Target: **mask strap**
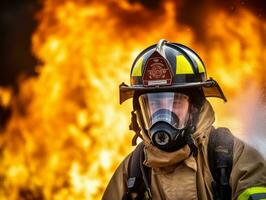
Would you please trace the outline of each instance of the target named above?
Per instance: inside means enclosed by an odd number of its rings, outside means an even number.
[[[129,125],[129,129],[135,132],[135,134],[132,140],[132,146],[135,146],[137,143],[137,139],[139,136],[142,140],[143,139],[142,135],[140,133],[141,129],[140,128],[137,121],[137,114],[136,116],[135,111],[134,109],[131,113],[131,124]]]
[[[196,157],[198,153],[198,151],[197,147],[194,142],[192,136],[192,135],[195,130],[193,130],[194,128],[194,126],[192,126],[187,129],[189,129],[187,133],[184,135],[186,143],[187,143],[190,149],[190,153],[189,156],[193,155],[193,157]]]
[[[189,156],[193,155],[193,157],[196,157],[198,153],[198,151],[197,146],[196,146],[192,137],[192,134],[196,131],[196,127],[194,123],[195,121],[194,116],[192,116],[192,104],[190,104],[189,107],[189,118],[187,126],[188,124],[188,130],[186,134],[184,135],[186,143],[187,143],[190,149],[190,153]]]

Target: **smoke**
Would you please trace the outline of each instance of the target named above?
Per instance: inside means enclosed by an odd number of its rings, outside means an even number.
[[[3,1],[0,10],[0,30],[2,37],[0,39],[1,44],[0,52],[1,58],[0,81],[0,85],[11,85],[17,89],[17,79],[23,74],[29,76],[36,75],[35,68],[37,65],[37,59],[32,55],[31,48],[31,38],[37,24],[34,17],[40,9],[39,3],[35,0],[29,0],[22,3],[19,1]],[[182,24],[191,29],[195,36],[195,40],[199,44],[205,47],[206,52],[213,50],[213,41],[220,42],[220,48],[226,48],[226,41],[222,41],[222,35],[211,35],[208,31],[217,16],[212,13],[222,10],[229,14],[228,16],[235,16],[239,10],[244,8],[252,12],[254,16],[264,23],[265,19],[265,4],[263,0],[247,1],[249,0],[227,1],[219,1],[205,0],[195,1],[189,0],[176,2],[174,7],[177,24]],[[108,5],[108,14],[115,16],[117,20],[115,24],[116,28],[124,30],[120,27],[125,27],[133,37],[135,37],[134,30],[138,32],[140,28],[148,29],[149,26],[153,26],[157,19],[168,11],[163,6],[167,0],[156,1],[148,0],[127,0],[133,8],[123,8],[120,4],[115,1],[106,2]],[[250,133],[257,132],[252,139],[247,141],[255,145],[257,141],[262,141],[253,138],[264,138],[263,131],[265,128],[265,115],[263,115],[266,103],[265,102],[266,97],[258,94],[256,94],[252,101],[243,103],[243,106],[252,104],[257,113],[250,119],[244,119],[246,126],[246,130],[245,135],[250,137]],[[242,50],[248,52],[250,48],[255,50],[254,46],[247,45],[243,36],[237,32],[232,32],[233,37],[232,40],[240,43]],[[256,53],[258,62],[254,65],[260,74],[265,74],[265,70],[263,66],[266,64],[262,53]],[[0,124],[5,124],[10,115],[10,108],[4,108],[0,106]],[[265,30],[262,25],[256,27],[258,37],[265,43]],[[261,86],[256,89],[262,94],[262,88],[266,86],[264,77],[260,76],[258,81]],[[139,4],[147,8],[144,13],[142,9],[134,9],[135,4]],[[239,102],[241,97],[234,96],[232,89],[232,94],[228,94],[237,99],[232,102]],[[242,55],[248,55],[248,53],[240,53],[239,59],[247,59]],[[136,16],[140,16],[141,20],[135,20]],[[228,53],[229,60],[232,54]],[[215,19],[210,21],[210,16]],[[23,26],[18,26],[18,24],[23,24]],[[91,3],[94,1],[90,1],[86,3]],[[244,117],[247,114],[243,113]]]
[[[266,8],[264,0],[228,0],[224,1],[202,0],[195,1],[191,0],[184,1],[175,1],[176,7],[176,19],[179,24],[182,24],[194,31],[196,37],[203,42],[207,44],[208,42],[208,35],[206,34],[208,29],[211,25],[210,22],[210,18],[215,18],[215,13],[220,11],[224,11],[230,16],[236,15],[240,9],[245,9],[250,11],[253,15],[259,19],[264,21],[266,18]],[[157,11],[162,7],[161,5],[165,2],[167,2],[167,0],[154,1],[150,0],[129,0],[130,3],[136,3],[136,2],[141,4],[150,10]],[[156,14],[161,14],[161,12],[156,12]]]
[[[245,122],[246,126],[245,130],[246,130],[243,136],[243,140],[255,148],[262,153],[263,156],[266,160],[266,145],[265,147],[266,141],[266,105],[264,101],[263,103],[263,95],[260,90],[256,89],[247,92],[244,98],[245,98],[246,103],[243,104],[243,108],[245,108],[242,112],[243,116],[245,116],[244,122]],[[249,111],[252,110],[252,112]]]
[[[0,50],[0,85],[17,87],[17,78],[22,75],[31,76],[36,75],[35,68],[38,62],[31,51],[31,37],[36,28],[37,24],[35,17],[36,14],[41,8],[40,4],[38,0],[17,1],[9,1],[5,0],[1,2],[0,11],[0,31],[1,35],[0,40],[1,45]],[[254,16],[264,21],[266,17],[265,15],[266,11],[265,2],[262,0],[232,0],[222,1],[202,0],[196,1],[189,0],[185,1],[179,1],[175,2],[176,6],[176,18],[177,22],[186,26],[194,32],[196,37],[206,46],[208,43],[207,29],[210,27],[209,20],[210,15],[215,12],[221,10],[225,11],[231,15],[235,15],[237,11],[244,8],[252,12]],[[149,0],[127,0],[132,6],[137,3],[142,5],[147,8],[146,12],[153,13],[154,18],[151,14],[129,10],[124,10],[118,7],[116,1],[105,2],[110,4],[111,13],[120,17],[122,24],[130,24],[134,29],[134,26],[144,26],[148,25],[160,15],[164,14],[163,4],[169,0],[161,0],[157,1]],[[135,16],[140,16],[143,20],[135,20]],[[86,1],[86,3],[93,2],[92,0],[90,1]],[[211,17],[215,17],[213,14]]]
[[[233,134],[240,139],[257,150],[266,158],[266,149],[265,145],[266,141],[266,104],[264,100],[265,95],[258,84],[250,83],[241,93],[233,98],[229,96],[229,101],[226,103],[217,102],[211,100],[212,103],[217,116],[216,125],[221,127],[230,125],[230,129]],[[219,116],[226,116],[226,118],[220,119]]]
[[[37,59],[33,55],[31,51],[31,37],[37,25],[37,22],[34,17],[36,13],[40,8],[40,6],[36,0],[18,1],[7,1],[5,0],[0,2],[0,44],[1,42],[0,51],[0,86],[12,86],[17,89],[17,81],[19,77],[23,74],[27,76],[31,76],[36,75],[35,71],[35,67],[37,64]]]
[[[201,55],[209,70],[228,94],[229,103],[218,109],[218,116],[228,118],[224,126],[230,126],[233,133],[259,150],[265,157],[265,133],[265,101],[261,96],[260,82],[265,85],[263,76],[265,60],[262,45],[264,34],[263,18],[257,17],[257,11],[238,13],[238,9],[227,2],[216,5],[213,1],[173,1],[131,0],[129,5],[126,1],[107,0],[100,3],[96,0],[44,1],[44,7],[39,14],[38,30],[34,31],[37,24],[34,18],[38,7],[35,7],[37,0],[15,1],[0,6],[0,13],[1,49],[1,57],[0,85],[16,85],[18,77],[22,74],[33,75],[35,70],[36,59],[32,57],[31,48],[34,48],[35,55],[44,61],[44,65],[39,67],[39,77],[19,82],[19,94],[12,96],[10,102],[12,113],[6,127],[3,131],[0,152],[4,152],[1,160],[3,167],[0,176],[7,186],[1,194],[8,196],[13,194],[23,198],[41,198],[45,195],[49,199],[55,194],[58,199],[63,195],[62,199],[70,197],[76,199],[81,195],[98,196],[116,164],[129,151],[129,137],[127,124],[129,117],[119,106],[116,97],[116,89],[121,79],[128,75],[131,55],[162,37],[182,43],[186,42]],[[6,122],[10,112],[8,105],[1,110],[0,102],[0,124]],[[222,126],[221,119],[217,125]],[[31,43],[33,37],[33,47]]]

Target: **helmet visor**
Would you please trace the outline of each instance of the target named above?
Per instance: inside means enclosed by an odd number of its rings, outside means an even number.
[[[179,129],[185,127],[188,119],[189,113],[189,97],[185,94],[173,92],[161,92],[157,93],[149,93],[143,94],[139,96],[139,100],[141,111],[144,121],[145,127],[148,131],[154,124],[160,121],[166,122],[170,124],[175,128]]]

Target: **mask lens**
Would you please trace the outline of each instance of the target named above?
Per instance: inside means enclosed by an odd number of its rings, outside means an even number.
[[[139,101],[143,118],[144,120],[145,127],[148,131],[154,124],[160,121],[166,122],[175,128],[180,129],[178,128],[183,128],[186,124],[188,116],[189,101],[189,97],[185,94],[172,92],[162,92],[158,93],[150,93],[144,94],[139,97]]]

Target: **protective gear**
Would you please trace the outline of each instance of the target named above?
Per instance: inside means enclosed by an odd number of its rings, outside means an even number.
[[[175,152],[166,153],[151,145],[148,137],[144,135],[145,151],[145,160],[144,165],[152,167],[151,174],[151,191],[153,200],[160,200],[165,199],[169,200],[184,199],[213,200],[211,183],[213,179],[207,162],[208,158],[208,139],[214,119],[214,113],[210,104],[206,101],[201,109],[197,126],[196,131],[193,135],[194,140],[199,148],[198,157],[189,157],[189,148],[186,146]],[[266,163],[262,156],[254,149],[244,143],[235,137],[234,140],[233,161],[232,170],[230,178],[230,185],[232,189],[232,200],[248,200],[251,195],[266,194]],[[104,194],[101,200],[120,199],[125,195],[127,182],[129,155],[118,168],[110,181]]]
[[[157,147],[162,150],[169,151],[174,151],[180,148],[185,145],[184,135],[188,128],[187,124],[189,117],[189,96],[180,93],[166,92],[162,92],[160,93],[151,93],[143,94],[139,97],[139,101],[142,115],[144,120],[145,129],[146,129],[151,139],[153,144]]]
[[[183,45],[169,42],[161,39],[157,45],[153,45],[141,52],[135,60],[131,69],[130,80],[131,85],[129,86],[123,83],[120,86],[120,104],[133,96],[133,105],[132,122],[131,126],[136,134],[131,143],[136,145],[136,138],[141,137],[140,130],[151,138],[153,144],[160,149],[168,152],[178,150],[188,143],[193,155],[196,155],[196,148],[191,137],[195,130],[195,126],[197,122],[197,114],[191,112],[196,108],[199,110],[204,102],[206,97],[216,97],[221,98],[226,101],[224,94],[216,81],[212,79],[207,80],[206,70],[202,61],[198,55],[191,49]],[[190,112],[186,117],[190,116],[190,121],[185,126],[184,122],[188,119],[181,118],[169,109],[162,109],[152,116],[148,116],[145,107],[150,105],[145,103],[145,94],[160,93],[164,92],[181,93],[185,96],[189,96],[190,102]],[[165,118],[154,124],[154,119]],[[175,123],[184,127],[176,127],[172,125]],[[136,120],[135,112],[138,120]],[[160,97],[162,99],[167,97]]]
[[[227,100],[218,84],[215,80],[211,78],[207,81],[206,69],[200,57],[191,49],[183,45],[176,43],[172,43],[162,39],[158,43],[147,48],[138,55],[133,64],[130,75],[130,86],[123,83],[120,86],[120,103],[122,103],[126,100],[142,93],[157,91],[180,91],[184,91],[192,89],[196,89],[203,97],[216,97],[221,98],[225,101]]]
[[[214,180],[211,185],[212,185],[214,200],[227,200],[231,199],[231,188],[229,182],[230,175],[232,169],[234,138],[229,129],[225,128],[217,128],[219,129],[212,128],[212,129],[209,135],[208,152],[208,161],[211,173]],[[124,195],[122,200],[132,200],[133,195],[137,199],[150,200],[152,199],[152,195],[150,191],[151,180],[150,174],[151,170],[148,166],[143,164],[144,160],[143,151],[145,147],[144,143],[142,141],[134,150],[131,155],[129,161],[128,177],[127,186],[127,191]],[[182,159],[182,154],[179,154],[178,157]]]
[[[144,94],[139,97],[139,101],[141,109],[141,112],[143,116],[145,127],[147,129],[151,128],[155,124],[160,121],[164,121],[170,124],[173,128],[180,129],[185,127],[188,120],[189,114],[189,96],[180,93],[168,92],[161,92],[159,93],[150,93]]]
[[[205,97],[217,97],[227,101],[221,89],[215,80],[211,79],[207,80],[206,71],[203,63],[197,54],[186,46],[161,40],[158,44],[145,49],[136,59],[133,64],[130,77],[131,79],[131,85],[129,86],[124,83],[120,85],[120,104],[126,100],[133,97],[133,107],[131,128],[136,131],[136,135],[142,137],[144,144],[144,154],[145,158],[143,164],[151,168],[151,186],[149,191],[152,195],[153,200],[165,199],[170,200],[178,199],[209,200],[213,199],[212,185],[213,180],[208,163],[208,145],[209,137],[214,121],[214,112],[211,106]],[[233,160],[232,170],[229,182],[232,190],[232,199],[246,200],[255,195],[264,195],[266,187],[266,162],[258,152],[235,137],[234,137]],[[121,199],[126,192],[127,188],[128,172],[128,164],[131,156],[128,156],[117,169],[110,182],[103,196],[102,200],[116,199]],[[189,106],[188,111],[181,114],[175,111],[172,103],[165,104],[168,106],[157,105],[152,110],[150,98],[157,95],[166,95],[165,92],[174,94],[181,93],[189,97]],[[183,142],[177,149],[172,149],[168,152],[168,148],[172,145],[171,141],[177,136],[183,136],[175,131],[189,127],[188,131],[184,131],[184,136],[175,141]],[[168,135],[168,139],[160,140],[160,132],[167,132],[163,134]],[[190,156],[196,147],[198,151],[197,156]],[[144,134],[140,135],[140,127]],[[167,144],[167,148],[158,148],[164,146]],[[172,96],[172,101],[176,98]],[[162,100],[166,98],[158,98]]]
[[[247,189],[243,192],[241,194],[238,198],[238,200],[265,200],[266,198],[266,187],[258,187],[254,186],[256,187],[251,187]]]

